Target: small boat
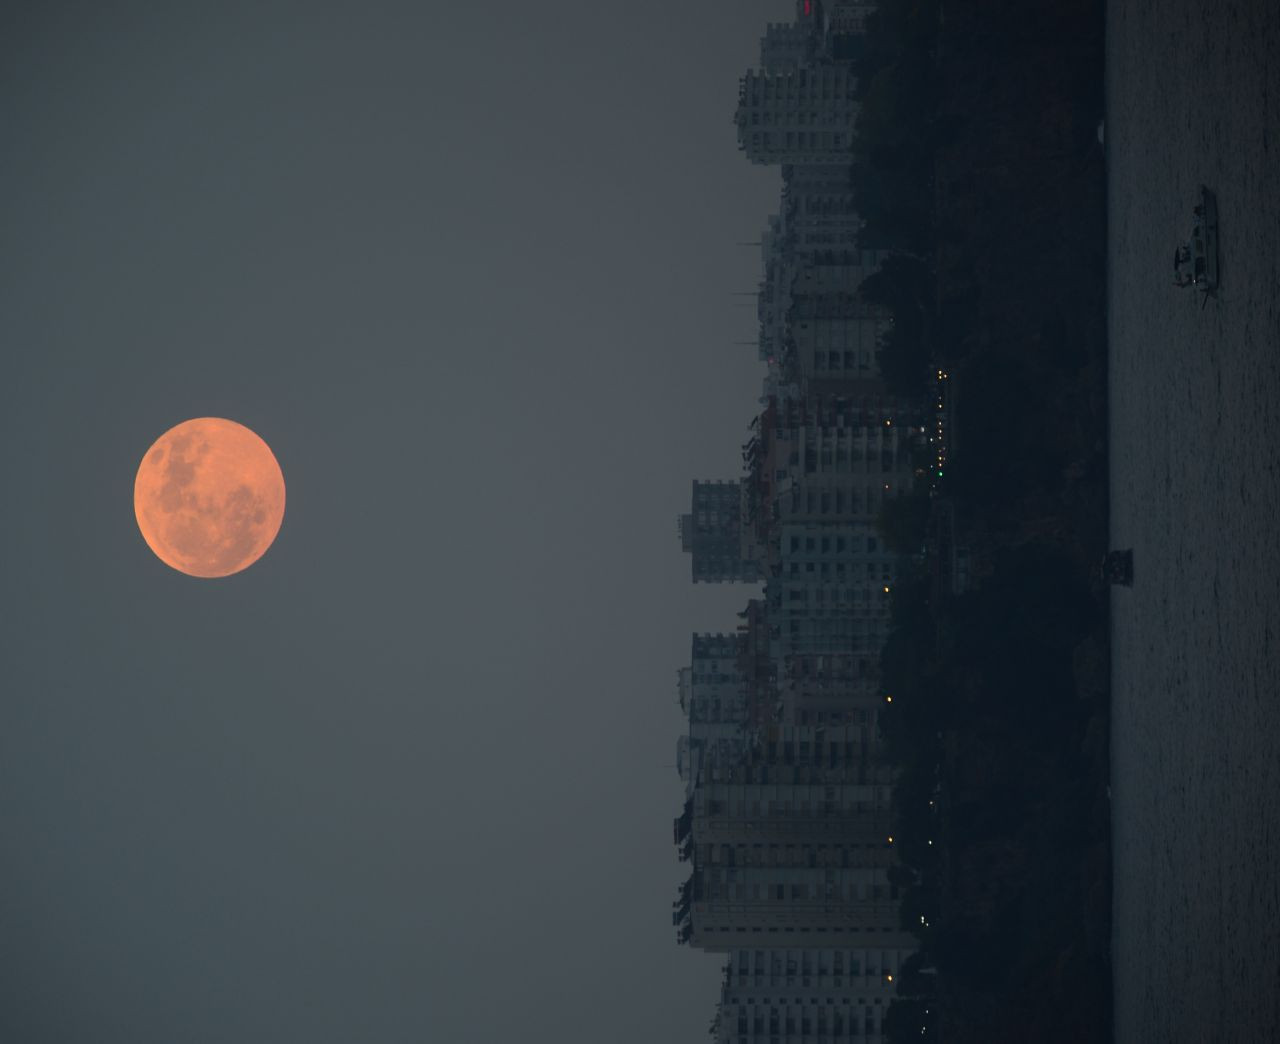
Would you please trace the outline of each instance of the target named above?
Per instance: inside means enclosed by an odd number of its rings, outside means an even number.
[[[1104,558],[1101,568],[1102,577],[1105,583],[1116,585],[1132,586],[1133,578],[1133,549],[1110,550]]]
[[[1174,255],[1175,285],[1185,288],[1193,287],[1207,297],[1215,294],[1219,284],[1218,245],[1218,220],[1216,198],[1203,184],[1200,188],[1200,201],[1194,208],[1191,234],[1188,240],[1177,248]]]

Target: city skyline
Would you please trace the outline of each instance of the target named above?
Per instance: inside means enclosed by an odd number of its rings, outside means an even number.
[[[714,0],[709,4],[374,4],[50,5],[21,0],[0,11],[0,134],[8,157],[0,209],[0,480],[7,495],[0,552],[0,1041],[21,1044],[551,1042],[1198,1044],[1271,1040],[1280,1025],[1280,878],[1276,612],[1280,567],[1268,525],[1280,499],[1270,419],[1280,401],[1280,219],[1274,78],[1280,6],[1253,0],[1206,14],[1193,0],[946,3],[942,0]]]
[[[770,25],[761,40],[761,68],[741,77],[736,121],[740,150],[750,163],[779,168],[782,190],[760,241],[762,269],[757,294],[758,356],[764,367],[758,414],[748,426],[739,477],[693,481],[689,511],[678,518],[678,536],[695,584],[763,584],[762,597],[746,599],[735,632],[694,634],[689,665],[679,670],[680,704],[688,719],[676,753],[687,796],[673,826],[678,859],[690,869],[672,907],[677,943],[720,956],[727,962],[711,1028],[717,1042],[881,1039],[903,965],[928,963],[900,910],[906,878],[895,851],[897,767],[885,745],[879,711],[887,705],[879,670],[903,548],[890,546],[882,516],[894,498],[915,497],[934,484],[928,461],[942,452],[931,404],[939,392],[911,397],[889,387],[880,362],[895,316],[861,292],[888,250],[869,248],[854,202],[852,144],[859,97],[852,65],[835,59],[862,30],[836,31],[840,11],[799,3],[793,23]]]

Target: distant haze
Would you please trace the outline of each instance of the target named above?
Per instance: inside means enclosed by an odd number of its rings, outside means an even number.
[[[3,245],[0,249],[0,457],[5,495],[0,673],[0,1039],[28,1044],[187,1042],[654,1041],[702,1038],[714,1011],[720,962],[676,947],[669,912],[681,874],[670,832],[683,796],[674,768],[676,670],[688,661],[690,632],[733,629],[747,590],[692,588],[675,532],[694,478],[735,478],[760,382],[753,309],[738,306],[761,274],[757,235],[778,200],[778,171],[750,167],[735,150],[736,77],[754,63],[765,22],[790,18],[791,4],[766,2],[534,4],[6,4],[0,22]],[[195,580],[163,566],[141,540],[131,507],[133,473],[151,441],[181,419],[214,415],[245,423],[272,445],[288,483],[289,508],[277,541],[252,569],[220,581]]]

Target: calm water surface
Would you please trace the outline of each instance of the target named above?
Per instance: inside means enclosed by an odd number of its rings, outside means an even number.
[[[1115,887],[1113,949],[1117,1042],[1280,1042],[1280,440],[1280,1],[1110,0],[1107,17],[1107,99],[1111,504],[1112,546],[1135,548],[1133,589],[1113,588],[1112,792]],[[1197,298],[1172,286],[1172,249],[1189,228],[1189,213],[1201,181],[1216,191],[1220,208],[1222,283],[1220,298],[1201,311]]]

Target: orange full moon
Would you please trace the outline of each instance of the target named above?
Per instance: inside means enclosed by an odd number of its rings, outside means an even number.
[[[135,479],[134,506],[139,529],[148,546],[164,563],[186,574],[205,578],[224,577],[241,571],[259,559],[273,542],[282,524],[285,504],[285,484],[279,464],[268,445],[248,427],[222,418],[203,417],[185,421],[161,435],[143,457]]]

